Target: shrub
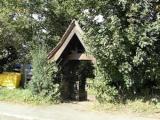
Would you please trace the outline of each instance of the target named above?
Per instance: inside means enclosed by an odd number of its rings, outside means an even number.
[[[95,91],[96,98],[100,103],[113,102],[117,101],[118,93],[118,92],[115,88],[108,85],[106,81],[106,77],[105,79],[104,76],[102,74],[98,73],[97,76],[94,81],[92,89],[93,87]]]
[[[54,63],[49,62],[47,56],[47,51],[45,46],[37,46],[39,47],[35,47],[35,49],[31,51],[32,59],[32,64],[33,70],[32,72],[33,76],[31,82],[29,84],[29,89],[35,94],[37,94],[44,97],[48,97],[49,99],[53,101],[57,101],[59,98],[59,85],[55,83],[54,77],[55,78],[57,72],[57,68],[56,63],[52,62]]]

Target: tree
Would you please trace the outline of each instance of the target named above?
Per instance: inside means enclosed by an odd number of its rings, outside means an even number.
[[[19,57],[18,53],[22,47],[22,42],[23,38],[21,34],[17,32],[17,27],[18,29],[17,22],[19,21],[15,21],[14,14],[15,12],[11,10],[10,6],[6,7],[7,3],[6,1],[2,1],[0,5],[1,6],[0,13],[0,59],[1,73],[3,70],[4,65],[9,64],[10,64],[15,60],[19,58],[18,55]]]
[[[5,58],[4,54],[6,47],[11,46],[16,50],[17,57],[18,63],[22,62],[23,63],[27,62],[27,63],[31,61],[30,53],[30,49],[36,44],[48,44],[49,50],[53,48],[57,43],[60,37],[65,30],[68,25],[70,21],[69,17],[65,12],[60,5],[58,1],[52,0],[35,0],[23,1],[19,2],[19,0],[15,0],[11,1],[10,0],[6,0],[0,2],[0,33],[0,56],[2,59]],[[16,60],[11,60],[14,61]]]
[[[115,87],[118,92],[120,98],[125,99],[131,96],[138,96],[139,94],[143,96],[155,95],[155,88],[159,88],[160,84],[159,78],[160,74],[160,60],[158,56],[160,55],[159,51],[160,31],[160,25],[159,24],[160,20],[159,15],[159,11],[155,9],[158,7],[151,1],[138,1],[134,0],[128,1],[127,0],[121,1],[122,0],[112,1],[109,0],[105,1],[101,0],[96,2],[89,2],[90,6],[88,8],[90,18],[94,18],[99,15],[103,15],[104,21],[99,23],[95,20],[91,19],[89,22],[92,27],[89,31],[90,41],[88,41],[90,46],[92,47],[92,52],[96,57],[98,61],[98,65],[101,71],[104,75],[106,80],[106,84],[110,86]]]

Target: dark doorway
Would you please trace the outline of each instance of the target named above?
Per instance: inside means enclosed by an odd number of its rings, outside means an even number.
[[[61,95],[64,101],[65,100],[78,100],[82,101],[83,100],[87,100],[87,99],[86,82],[87,78],[94,78],[94,70],[93,63],[89,61],[79,61],[73,60],[75,61],[68,61],[63,67],[61,72],[62,74],[61,84],[62,86]]]

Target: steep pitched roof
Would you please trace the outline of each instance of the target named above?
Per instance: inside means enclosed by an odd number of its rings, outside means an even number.
[[[67,46],[74,35],[76,35],[78,38],[80,42],[84,48],[85,49],[86,49],[84,44],[82,40],[82,38],[84,34],[77,21],[73,20],[69,26],[66,31],[57,45],[48,55],[48,59],[52,61],[57,61]]]

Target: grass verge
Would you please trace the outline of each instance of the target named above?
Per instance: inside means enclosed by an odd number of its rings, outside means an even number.
[[[45,98],[37,95],[33,95],[30,90],[26,89],[14,89],[0,88],[0,101],[10,102],[19,103],[25,104],[38,105],[51,104],[55,102],[50,101],[47,97]]]
[[[144,101],[142,99],[138,99],[136,100],[128,100],[125,104],[121,103],[99,103],[96,99],[94,102],[93,109],[95,110],[109,112],[122,112],[120,111],[131,113],[153,114],[156,113],[160,114],[160,102]],[[96,96],[96,92],[94,88],[94,86],[93,88],[92,86],[88,88],[88,94],[91,96]]]
[[[136,100],[134,101],[127,101],[127,103],[126,104],[116,103],[117,104],[109,103],[105,103],[101,104],[97,102],[95,102],[94,107],[94,109],[99,111],[114,112],[122,112],[120,111],[131,113],[138,113],[147,114],[160,113],[160,103],[155,104],[147,101],[148,102],[144,102],[141,100]]]

